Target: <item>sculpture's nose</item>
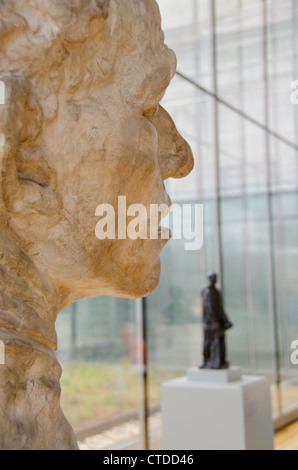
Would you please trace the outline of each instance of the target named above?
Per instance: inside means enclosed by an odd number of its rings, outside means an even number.
[[[188,143],[182,137],[177,130],[175,125],[169,114],[160,106],[159,106],[158,110],[154,117],[151,117],[150,120],[157,130],[158,134],[158,152],[163,181],[164,180],[170,177],[175,178],[182,178],[188,175],[193,170],[194,162],[192,151]]]

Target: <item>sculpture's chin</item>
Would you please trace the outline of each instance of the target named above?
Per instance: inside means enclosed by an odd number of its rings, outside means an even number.
[[[120,292],[118,291],[114,296],[125,298],[136,299],[141,297],[145,297],[149,295],[155,291],[159,283],[160,279],[161,269],[161,265],[158,257],[156,261],[153,266],[152,264],[140,267],[134,272],[130,282],[126,282],[122,287]]]
[[[89,262],[84,276],[74,276],[77,272],[73,270],[65,282],[66,276],[61,279],[61,285],[65,285],[66,296],[62,298],[59,307],[59,311],[74,302],[84,298],[91,298],[105,296],[130,299],[135,299],[147,296],[154,292],[159,283],[161,272],[160,253],[165,243],[165,241],[150,241],[150,245],[143,243],[134,244],[130,243],[127,250],[127,244],[117,244],[117,248],[108,261],[101,262],[96,252],[88,257]]]
[[[158,257],[157,263],[156,261],[155,265],[150,274],[144,281],[143,285],[140,285],[140,295],[138,295],[138,297],[142,297],[147,296],[151,294],[155,291],[158,286],[160,279],[161,270],[161,266],[159,258]]]

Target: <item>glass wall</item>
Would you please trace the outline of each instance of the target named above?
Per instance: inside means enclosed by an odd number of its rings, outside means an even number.
[[[239,364],[249,373],[267,374],[278,385],[281,393],[273,393],[274,415],[279,415],[298,405],[297,373],[290,361],[291,343],[298,334],[298,318],[291,309],[297,310],[297,290],[294,286],[298,262],[295,238],[297,227],[297,152],[297,107],[291,103],[291,84],[298,78],[297,55],[297,6],[295,1],[232,0],[208,2],[208,21],[200,19],[200,10],[205,11],[205,1],[184,2],[186,8],[193,9],[188,29],[196,27],[199,35],[210,38],[209,56],[204,58],[214,78],[209,77],[209,83],[199,74],[195,76],[192,72],[194,65],[188,67],[179,59],[187,57],[172,38],[179,38],[178,30],[169,25],[171,32],[165,36],[167,41],[177,52],[180,76],[214,101],[212,121],[208,121],[208,127],[214,130],[210,146],[209,163],[215,170],[213,174],[205,175],[201,149],[195,154],[200,187],[199,200],[205,204],[205,212],[209,211],[209,199],[203,189],[210,184],[218,194],[215,211],[219,211],[219,218],[214,218],[210,228],[213,234],[213,252],[217,252],[216,241],[219,237],[222,284],[227,311],[236,325],[229,335],[229,349],[232,362]],[[179,111],[185,123],[190,122],[186,108]],[[201,261],[197,269],[201,280],[206,269]],[[200,141],[204,141],[205,133],[199,124],[197,132]],[[160,0],[166,18],[167,2]],[[199,107],[198,112],[204,121],[204,108]],[[206,245],[200,255],[203,259]],[[180,130],[186,132],[186,124]],[[193,65],[195,57],[189,58]],[[215,262],[213,269],[218,269]]]
[[[185,180],[168,180],[165,184],[173,202],[182,208],[183,203],[204,204],[204,247],[196,252],[185,251],[183,241],[171,240],[161,254],[162,270],[160,284],[154,293],[146,299],[149,410],[157,412],[160,401],[160,386],[165,380],[185,374],[187,368],[198,365],[202,359],[202,316],[201,293],[208,271],[219,272],[227,312],[235,326],[228,334],[228,354],[231,363],[241,366],[244,373],[267,375],[272,381],[273,417],[278,417],[298,407],[298,369],[291,362],[291,342],[298,339],[298,145],[298,106],[291,102],[292,82],[298,79],[298,5],[294,0],[159,0],[167,44],[175,50],[178,60],[178,71],[162,103],[173,117],[179,130],[192,146],[195,159],[195,170]],[[139,406],[139,386],[140,372],[133,352],[140,341],[135,316],[135,302],[109,298],[79,301],[61,313],[58,319],[59,354],[64,370],[62,384],[64,410],[76,430],[114,418],[137,417]],[[138,441],[138,431],[131,431]],[[156,449],[156,438],[150,445]]]
[[[57,320],[58,344],[57,356],[63,368],[61,384],[62,388],[62,409],[77,432],[87,427],[97,429],[99,423],[103,424],[112,418],[137,412],[139,406],[138,383],[138,336],[135,315],[134,302],[106,297],[91,299],[86,299],[69,306],[60,313]]]

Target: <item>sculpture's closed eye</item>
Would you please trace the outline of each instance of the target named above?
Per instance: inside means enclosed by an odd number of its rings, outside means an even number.
[[[19,181],[25,181],[34,183],[39,185],[43,187],[49,186],[54,177],[53,173],[49,168],[47,164],[44,160],[40,160],[36,161],[30,161],[18,163],[17,166],[18,177]]]

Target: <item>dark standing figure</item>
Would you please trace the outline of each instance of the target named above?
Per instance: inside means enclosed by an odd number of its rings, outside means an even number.
[[[217,275],[213,273],[208,276],[209,284],[202,290],[203,310],[204,340],[204,363],[199,367],[202,369],[225,369],[229,367],[229,364],[226,360],[225,331],[232,327],[232,324],[224,312],[221,291],[216,288],[217,279]]]

